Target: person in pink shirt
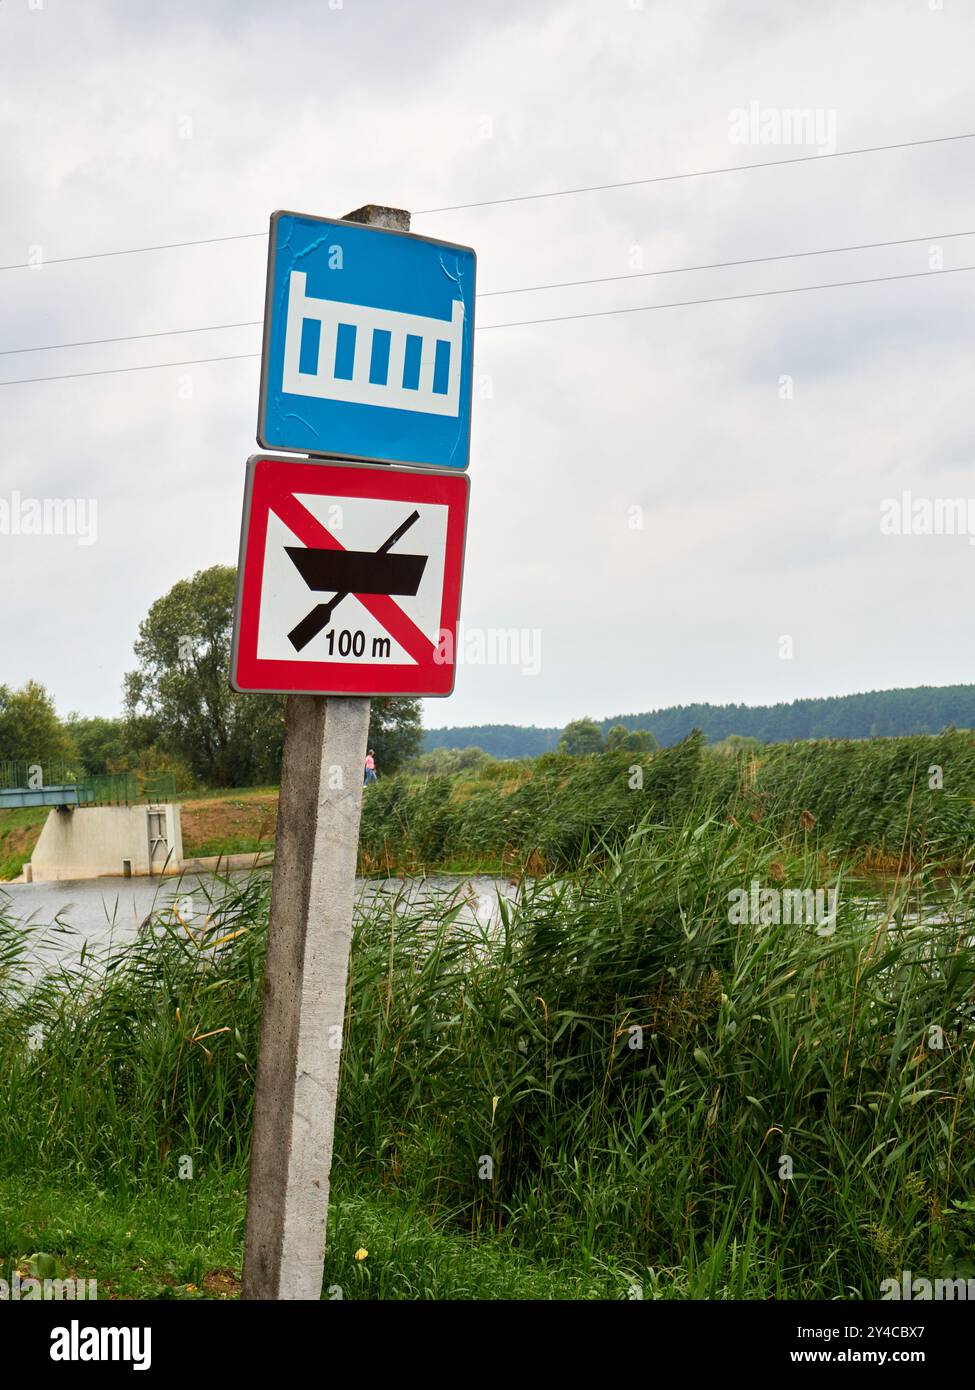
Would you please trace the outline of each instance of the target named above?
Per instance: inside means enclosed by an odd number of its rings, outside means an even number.
[[[369,749],[365,760],[364,785],[378,780],[375,766],[374,751]]]

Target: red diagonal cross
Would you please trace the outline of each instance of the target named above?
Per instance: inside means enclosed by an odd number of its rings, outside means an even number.
[[[356,594],[355,596],[368,611],[415,661],[428,664],[435,654],[436,647],[389,595]],[[280,491],[271,495],[268,505],[286,526],[309,548],[343,550],[346,549],[290,492]]]

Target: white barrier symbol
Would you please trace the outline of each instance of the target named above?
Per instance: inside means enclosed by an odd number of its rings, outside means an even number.
[[[307,296],[305,272],[290,272],[282,387],[286,393],[456,417],[459,411],[464,301],[453,300],[451,321]],[[351,380],[334,376],[339,324],[354,326],[355,340]],[[303,324],[306,319],[317,320],[321,324],[316,370],[304,373],[300,366]],[[369,381],[373,352],[373,333],[377,330],[390,334],[386,383]],[[403,386],[408,335],[422,340],[417,388]],[[446,393],[433,391],[437,341],[449,343],[449,367]]]

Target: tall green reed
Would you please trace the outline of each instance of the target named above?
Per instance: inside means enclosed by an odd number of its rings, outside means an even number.
[[[749,820],[698,807],[671,824],[649,818],[591,845],[576,869],[524,882],[491,922],[478,918],[464,894],[428,887],[425,897],[390,886],[359,905],[354,932],[335,1155],[336,1182],[347,1190],[387,1193],[460,1230],[498,1234],[540,1257],[624,1261],[650,1281],[698,1293],[736,1288],[749,1296],[876,1294],[881,1279],[904,1268],[935,1269],[975,1249],[975,958],[972,883],[918,865],[870,898],[856,896],[810,834],[783,836]],[[200,932],[161,912],[148,933],[104,966],[83,965],[35,986],[6,978],[0,1011],[0,1167],[125,1185],[169,1182],[186,1154],[197,1168],[244,1171],[247,1158],[267,910],[267,879],[259,875],[223,885]],[[730,894],[741,887],[816,889],[840,878],[839,906],[830,928],[733,920]],[[26,1039],[40,1025],[44,1043],[31,1051]]]

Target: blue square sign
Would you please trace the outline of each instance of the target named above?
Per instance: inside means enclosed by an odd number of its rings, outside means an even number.
[[[262,448],[371,461],[466,469],[469,460],[476,256],[471,248],[351,222],[280,211],[271,216],[264,340],[257,439]]]

